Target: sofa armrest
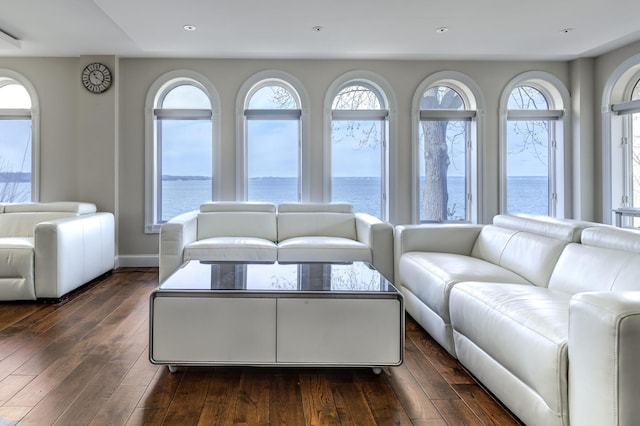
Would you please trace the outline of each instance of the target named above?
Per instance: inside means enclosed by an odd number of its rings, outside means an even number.
[[[572,424],[585,425],[635,425],[640,417],[640,404],[638,404],[638,389],[640,389],[640,366],[636,360],[640,351],[640,292],[589,292],[577,294],[572,298],[569,309],[569,340],[568,344],[569,366],[569,410]]]
[[[58,298],[93,279],[113,269],[115,264],[115,233],[114,214],[105,212],[96,213],[48,221],[37,224],[34,230],[35,259],[34,264],[35,293],[37,298]]]
[[[472,250],[478,236],[484,225],[470,224],[418,224],[416,225],[398,225],[395,229],[394,260],[394,270],[398,273],[398,266],[400,258],[404,253],[415,251],[448,253],[466,255],[471,255]]]
[[[183,254],[185,246],[189,243],[197,240],[197,227],[198,211],[192,211],[177,216],[162,225],[160,231],[159,254],[159,282],[161,283],[183,263]]]
[[[401,225],[397,226],[395,235],[396,241],[396,248],[400,254],[413,251],[437,252],[470,255],[476,240],[484,225],[468,224],[421,224],[419,225]]]
[[[393,263],[393,225],[374,216],[364,213],[355,213],[356,225],[356,232],[357,240],[371,247],[372,265],[388,280],[392,282],[394,278]]]

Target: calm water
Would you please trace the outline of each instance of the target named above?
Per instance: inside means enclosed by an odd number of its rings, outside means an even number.
[[[6,182],[2,181],[4,182],[0,182],[0,202],[12,202],[16,203],[25,202],[29,202],[31,199],[31,182]]]
[[[211,180],[177,180],[175,181],[163,181],[163,220],[167,220],[181,213],[198,209],[200,204],[211,199]],[[333,178],[332,183],[333,200],[353,203],[355,212],[364,212],[380,217],[380,187],[379,178]],[[513,177],[508,180],[508,210],[513,213],[547,214],[548,184],[546,177]],[[277,203],[297,201],[297,189],[296,180],[292,178],[254,178],[249,181],[249,199],[257,201],[267,201]],[[448,182],[449,196],[449,211],[455,214],[449,219],[458,220],[464,217],[464,181],[462,177],[450,177]],[[421,218],[424,215],[421,207]]]
[[[174,181],[163,181],[163,206],[162,217],[164,221],[185,212],[198,209],[200,204],[211,199],[211,180],[176,180]],[[508,182],[508,212],[515,213],[547,214],[548,182],[546,177],[511,177]],[[380,217],[380,187],[379,178],[334,178],[331,183],[335,201],[342,201],[352,203],[356,212],[364,212]],[[276,204],[295,201],[297,192],[296,180],[291,178],[259,178],[250,180],[249,189],[250,199],[258,201],[268,201]],[[450,220],[460,220],[464,218],[464,180],[460,177],[449,177],[448,185],[449,193],[448,210],[453,213]],[[19,182],[17,186],[18,199],[13,202],[27,202],[30,198],[30,182]],[[4,183],[0,183],[0,195],[2,192]],[[420,217],[424,217],[422,206]]]

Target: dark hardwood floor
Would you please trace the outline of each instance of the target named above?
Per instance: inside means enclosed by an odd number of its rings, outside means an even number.
[[[148,295],[158,284],[157,268],[122,268],[71,295],[67,300],[57,304],[15,303],[0,303],[0,424],[41,425],[276,425],[518,425],[517,421],[497,403],[438,345],[411,319],[407,316],[405,361],[402,366],[385,369],[382,374],[376,375],[368,368],[319,369],[295,368],[204,367],[181,368],[173,375],[166,367],[153,365],[148,361]]]

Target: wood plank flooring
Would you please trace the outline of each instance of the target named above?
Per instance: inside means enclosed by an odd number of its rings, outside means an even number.
[[[166,367],[152,365],[148,360],[148,295],[158,284],[157,268],[121,268],[71,295],[67,300],[57,304],[17,303],[0,303],[0,425],[283,425],[516,425],[520,424],[488,394],[436,343],[411,318],[407,316],[405,360],[402,366],[385,369],[381,375],[375,375],[369,368],[294,368],[202,367],[181,368],[173,375]]]

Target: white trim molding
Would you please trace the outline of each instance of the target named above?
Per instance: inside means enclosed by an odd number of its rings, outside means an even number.
[[[220,113],[221,109],[219,96],[213,84],[202,74],[189,70],[175,70],[162,75],[154,81],[147,92],[145,103],[145,229],[145,233],[159,233],[161,225],[157,222],[156,213],[157,181],[155,176],[157,168],[157,153],[155,120],[154,111],[158,105],[161,95],[177,85],[186,82],[191,83],[205,92],[211,102],[212,146],[212,199],[217,199],[221,192],[221,181],[220,177],[221,161],[220,135],[221,123]]]
[[[322,170],[323,202],[329,202],[331,198],[331,179],[332,107],[333,101],[339,90],[346,85],[361,83],[372,87],[381,96],[384,103],[383,108],[389,111],[386,115],[387,127],[383,165],[383,201],[382,210],[384,219],[392,223],[397,223],[398,201],[398,171],[397,104],[395,93],[392,87],[384,78],[377,74],[366,70],[353,70],[345,73],[338,77],[328,88],[325,94],[323,116],[323,166]],[[340,110],[339,114],[345,116],[352,113]],[[354,112],[355,116],[362,113]]]
[[[7,79],[12,80],[23,86],[29,95],[31,100],[31,107],[30,112],[32,125],[31,168],[31,201],[36,202],[40,200],[40,121],[40,104],[38,95],[32,83],[24,76],[12,70],[0,68],[0,79]]]
[[[246,104],[257,90],[272,83],[288,88],[295,97],[299,108],[290,110],[292,114],[299,114],[300,126],[299,179],[300,201],[310,201],[310,184],[311,178],[310,169],[311,159],[309,146],[310,142],[310,100],[306,90],[301,81],[289,73],[278,70],[265,70],[257,73],[248,78],[239,89],[236,102],[236,200],[247,200],[247,138],[247,120],[245,114]]]
[[[570,121],[571,117],[570,110],[571,101],[569,92],[564,83],[557,77],[547,72],[541,71],[528,71],[516,76],[504,87],[500,98],[499,111],[499,199],[500,213],[505,213],[507,209],[506,190],[506,163],[507,123],[510,113],[507,108],[509,97],[515,88],[523,85],[530,86],[540,91],[545,97],[550,105],[541,118],[556,119],[555,136],[562,137],[561,145],[563,149],[557,149],[555,153],[555,169],[550,172],[549,179],[555,179],[555,190],[558,202],[555,207],[555,216],[568,218],[572,217],[572,189],[573,185],[572,174],[573,166],[571,130]],[[540,114],[532,111],[532,115]]]
[[[421,82],[414,93],[411,106],[411,151],[412,155],[411,168],[411,186],[412,198],[411,219],[413,223],[419,223],[419,202],[420,198],[418,177],[420,172],[419,167],[419,123],[422,115],[430,118],[437,119],[443,114],[450,116],[459,116],[460,120],[470,120],[476,125],[472,129],[472,146],[469,169],[471,190],[470,221],[474,223],[483,223],[484,218],[483,209],[480,203],[483,199],[482,195],[483,191],[484,137],[485,127],[484,120],[485,100],[480,88],[475,81],[465,74],[455,71],[441,71],[430,75]],[[456,91],[464,99],[466,110],[461,111],[420,111],[420,101],[425,91],[432,86],[446,86]]]
[[[614,224],[614,200],[622,196],[624,183],[621,179],[614,179],[613,170],[621,170],[623,166],[623,160],[620,150],[614,151],[614,147],[620,145],[613,142],[623,137],[624,115],[620,115],[614,110],[611,105],[626,102],[630,93],[629,87],[631,82],[640,75],[640,53],[623,61],[611,74],[604,85],[601,108],[602,152],[602,223]]]

